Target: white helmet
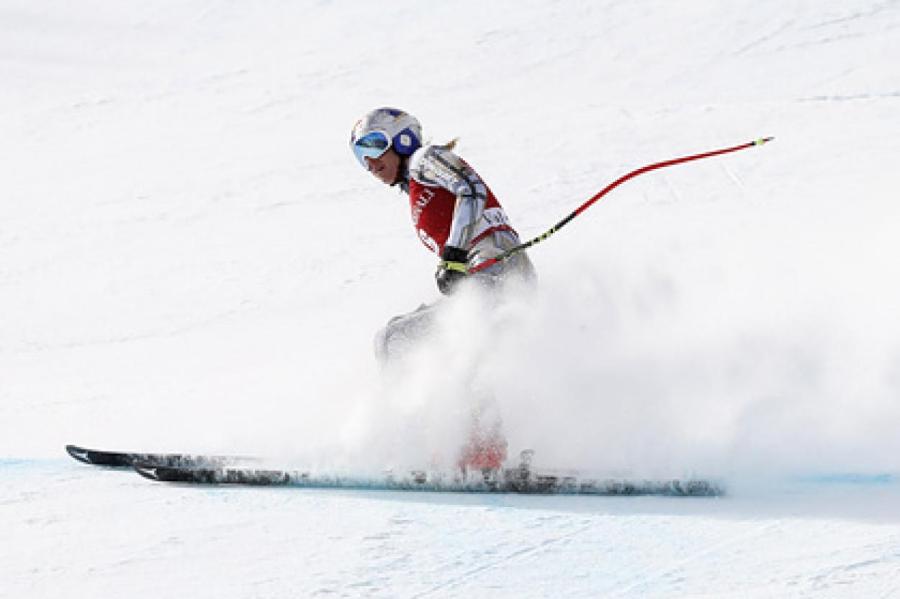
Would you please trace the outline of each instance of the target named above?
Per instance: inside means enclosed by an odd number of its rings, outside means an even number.
[[[350,146],[361,165],[366,168],[365,157],[377,158],[384,154],[389,148],[393,148],[396,153],[402,156],[409,156],[422,145],[421,136],[421,125],[415,117],[401,110],[385,107],[372,110],[357,122],[351,131]]]

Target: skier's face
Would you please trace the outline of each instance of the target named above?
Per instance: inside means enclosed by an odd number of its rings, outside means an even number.
[[[384,183],[390,185],[394,184],[397,178],[400,161],[400,157],[393,149],[389,149],[381,156],[377,158],[366,157],[365,159],[368,170],[377,178]]]

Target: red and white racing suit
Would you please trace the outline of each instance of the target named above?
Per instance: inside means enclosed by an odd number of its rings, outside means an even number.
[[[419,238],[428,249],[440,256],[446,245],[466,250],[469,256],[469,267],[474,266],[519,245],[520,241],[500,203],[475,170],[446,146],[430,145],[418,149],[408,160],[406,174],[400,182],[401,188],[408,193],[412,220]],[[376,353],[382,361],[386,361],[429,332],[434,316],[435,304],[422,306],[414,312],[393,318],[376,338]],[[496,264],[470,277],[495,289],[501,287],[503,282],[513,278],[534,280],[534,269],[525,252],[520,252],[505,261]]]
[[[452,151],[440,146],[428,146],[416,152],[410,159],[406,186],[408,190],[412,221],[421,240],[430,250],[439,255],[447,245],[471,251],[480,242],[499,232],[515,233],[505,212],[491,191],[474,170]]]

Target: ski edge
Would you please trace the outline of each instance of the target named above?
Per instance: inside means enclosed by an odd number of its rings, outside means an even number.
[[[222,467],[257,461],[258,458],[239,456],[219,456],[195,454],[171,453],[144,453],[100,450],[87,448],[72,444],[68,444],[64,447],[68,455],[80,463],[98,467],[121,469],[130,469],[136,463],[167,465],[182,467]]]
[[[507,469],[494,478],[461,481],[430,478],[425,472],[413,472],[408,476],[396,477],[389,475],[380,478],[331,475],[315,475],[301,471],[262,469],[182,467],[136,462],[132,468],[143,477],[157,482],[195,485],[254,486],[383,491],[410,491],[452,493],[487,493],[533,495],[651,496],[686,497],[717,497],[725,495],[725,487],[720,482],[706,479],[580,479],[576,477],[529,473],[523,476],[519,469]]]

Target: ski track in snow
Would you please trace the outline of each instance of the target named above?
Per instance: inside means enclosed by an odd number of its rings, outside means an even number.
[[[676,573],[684,574],[686,567],[699,560],[710,555],[722,553],[727,548],[752,538],[757,538],[779,527],[779,521],[761,524],[744,533],[723,540],[699,551],[678,560],[674,563],[666,565],[652,573],[639,575],[637,581],[632,584],[627,584],[617,591],[618,596],[629,596],[638,591],[645,593],[652,588],[652,583],[673,578]]]
[[[591,528],[590,523],[570,533],[555,537],[548,538],[537,544],[518,549],[507,555],[497,558],[466,572],[459,576],[442,583],[422,593],[416,594],[411,597],[422,597],[446,591],[456,586],[461,582],[472,582],[475,577],[481,576],[491,570],[506,565],[512,561],[527,557],[532,557],[537,553],[547,550],[553,545],[562,542]]]

